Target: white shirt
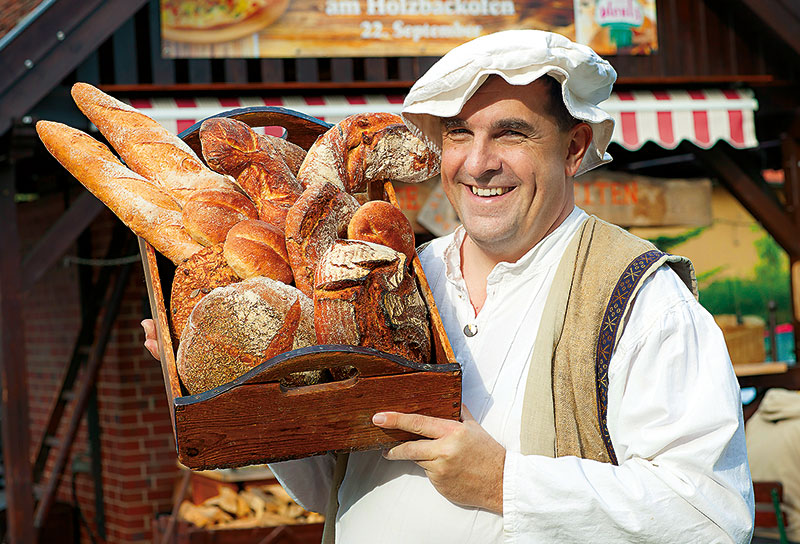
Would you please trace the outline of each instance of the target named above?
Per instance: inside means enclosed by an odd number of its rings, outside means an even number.
[[[433,242],[420,256],[457,360],[463,366],[462,400],[478,422],[507,450],[503,481],[503,515],[454,505],[435,491],[421,468],[411,462],[387,461],[377,451],[352,453],[340,492],[336,534],[338,543],[395,543],[418,542],[456,543],[621,542],[748,542],[752,528],[753,502],[745,449],[739,390],[721,333],[714,322],[670,268],[664,266],[644,283],[610,363],[607,424],[620,466],[572,457],[552,458],[520,454],[520,431],[523,396],[528,367],[545,300],[563,252],[587,216],[577,207],[567,219],[516,263],[499,263],[488,276],[486,302],[476,317],[461,273],[459,249],[464,237],[463,229]],[[274,474],[306,508],[325,510],[333,458],[325,456],[272,465]],[[468,338],[462,331],[467,324],[477,325],[477,335]]]

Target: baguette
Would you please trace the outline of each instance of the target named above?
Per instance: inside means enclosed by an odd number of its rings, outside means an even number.
[[[37,133],[47,149],[71,174],[108,207],[127,226],[135,233],[149,242],[154,248],[176,264],[183,261],[204,247],[192,239],[181,224],[181,209],[177,202],[153,183],[123,165],[107,147],[85,133],[63,124],[40,120],[36,126]]]
[[[211,170],[201,161],[190,147],[155,121],[132,107],[85,83],[75,83],[72,88],[72,95],[79,108],[98,128],[129,168],[158,185],[182,206],[195,190],[212,188],[235,189],[234,184],[224,176]]]

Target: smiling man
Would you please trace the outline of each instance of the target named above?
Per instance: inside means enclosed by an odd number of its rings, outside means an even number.
[[[614,122],[597,104],[609,96],[616,74],[609,64],[587,48],[558,35],[537,31],[508,31],[475,39],[449,52],[414,85],[405,101],[403,115],[407,125],[441,156],[442,184],[463,225],[452,234],[435,240],[419,254],[455,354],[463,369],[462,422],[448,421],[411,414],[376,413],[372,421],[380,427],[405,429],[425,437],[382,452],[353,452],[349,458],[326,456],[272,465],[277,478],[308,508],[328,510],[328,525],[339,543],[640,542],[748,542],[752,531],[753,499],[746,458],[739,391],[720,330],[694,297],[694,276],[689,261],[659,252],[653,246],[574,207],[572,177],[611,160],[606,151]]]
[[[423,437],[384,451],[353,452],[348,456],[327,455],[270,465],[281,483],[305,508],[328,513],[325,542],[458,544],[584,542],[750,542],[754,503],[746,456],[739,390],[720,330],[694,297],[694,275],[688,260],[662,253],[651,245],[574,207],[573,177],[611,160],[606,151],[614,123],[598,104],[609,96],[616,74],[609,64],[588,48],[551,33],[521,29],[484,36],[451,50],[414,85],[405,101],[403,116],[408,127],[441,155],[441,182],[463,225],[420,251],[420,257],[463,376],[461,422],[390,412],[374,414],[375,426],[408,430]]]

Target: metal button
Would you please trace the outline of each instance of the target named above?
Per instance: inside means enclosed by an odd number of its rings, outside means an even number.
[[[471,324],[466,325],[463,330],[464,334],[468,337],[472,337],[476,335],[478,331],[478,328],[476,324]]]

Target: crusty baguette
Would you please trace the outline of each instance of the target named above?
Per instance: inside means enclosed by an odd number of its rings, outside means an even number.
[[[107,147],[85,133],[63,124],[40,120],[36,126],[37,133],[48,150],[69,172],[137,234],[146,240],[158,251],[175,263],[180,263],[204,247],[192,239],[182,226],[180,205],[153,183],[123,165]]]
[[[398,115],[387,113],[369,113],[349,116],[323,134],[310,148],[296,177],[304,187],[324,180],[351,194],[365,191],[370,182],[387,180],[414,183],[426,181],[438,173],[439,165],[438,157],[418,138],[409,131]]]
[[[79,108],[98,128],[129,168],[157,184],[168,193],[182,206],[193,192],[200,189],[215,188],[235,189],[234,184],[224,176],[209,169],[185,143],[152,119],[130,106],[85,83],[75,83],[72,88],[72,95]]]

